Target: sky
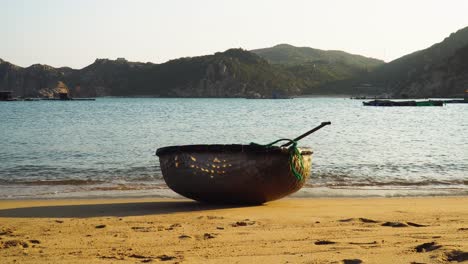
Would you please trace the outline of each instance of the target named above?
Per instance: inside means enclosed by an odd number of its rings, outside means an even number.
[[[404,55],[430,46],[441,41],[455,31],[468,26],[468,0],[393,0],[389,1],[369,0],[231,0],[33,0],[0,0],[0,58],[20,66],[26,67],[36,63],[45,64],[57,67],[67,66],[79,69],[93,63],[96,58],[114,59],[123,57],[130,61],[162,63],[175,58],[205,55],[233,48],[253,49],[269,47],[283,43],[304,47],[309,47],[327,50],[341,50],[351,53],[390,61]]]

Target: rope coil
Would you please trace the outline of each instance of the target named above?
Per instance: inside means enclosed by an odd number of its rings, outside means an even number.
[[[301,153],[297,147],[297,141],[296,141],[289,139],[279,139],[275,141],[265,145],[259,144],[252,142],[249,144],[252,145],[259,146],[267,148],[273,147],[276,144],[283,141],[288,141],[291,146],[289,148],[288,146],[289,156],[289,160],[290,168],[292,173],[296,178],[299,181],[303,180],[303,175],[302,177],[301,171],[304,171],[303,158]],[[299,172],[296,168],[296,163],[299,163],[300,170]]]

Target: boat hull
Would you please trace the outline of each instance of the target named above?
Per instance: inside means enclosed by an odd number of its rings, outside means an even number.
[[[303,164],[303,170],[298,164],[296,156],[293,161],[296,170],[303,176],[299,181],[292,173],[289,161],[290,155],[288,149],[276,147],[267,149],[261,146],[241,145],[188,145],[162,148],[157,151],[160,161],[161,170],[165,181],[169,188],[185,197],[203,202],[215,203],[260,204],[282,198],[299,190],[310,175],[312,150],[308,149],[301,149]]]
[[[394,106],[443,106],[444,102],[442,101],[431,100],[427,101],[400,101],[380,100],[372,100],[374,101],[364,102],[363,103],[364,106],[383,106],[387,107]]]

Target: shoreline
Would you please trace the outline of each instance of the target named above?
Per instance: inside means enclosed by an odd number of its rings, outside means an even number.
[[[395,259],[400,263],[444,263],[468,260],[468,196],[452,197],[334,198],[287,198],[257,206],[236,206],[203,204],[186,199],[139,198],[35,200],[0,200],[0,256],[5,263],[73,263],[84,261],[91,263],[137,263],[165,261],[169,263],[246,263],[395,263]]]
[[[20,186],[10,185],[7,193],[5,188],[0,195],[0,201],[5,200],[31,200],[42,199],[46,200],[75,199],[97,199],[102,198],[106,199],[156,198],[185,199],[167,187],[158,184],[151,186],[123,186],[121,185],[98,187],[91,185],[86,188],[82,186],[57,185],[47,186]],[[349,186],[342,187],[306,186],[297,192],[289,196],[292,198],[374,198],[397,197],[441,197],[468,196],[468,188],[464,185],[440,186],[375,186],[371,187]]]

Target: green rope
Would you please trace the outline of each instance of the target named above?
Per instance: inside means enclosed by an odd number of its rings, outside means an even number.
[[[273,147],[273,146],[279,142],[284,141],[292,142],[291,146],[288,148],[289,152],[289,162],[292,174],[293,174],[299,182],[303,179],[301,172],[296,170],[296,166],[294,164],[294,157],[296,157],[296,159],[299,163],[299,164],[301,171],[304,171],[303,158],[298,148],[297,147],[297,142],[290,139],[279,139],[275,141],[265,145],[255,143],[251,142],[250,145],[261,146],[267,148]]]

